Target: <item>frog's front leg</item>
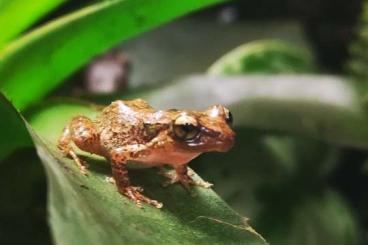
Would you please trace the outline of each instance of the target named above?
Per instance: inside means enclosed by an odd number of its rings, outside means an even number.
[[[112,170],[113,177],[118,190],[121,194],[127,197],[132,200],[136,203],[138,207],[142,207],[142,202],[147,203],[157,208],[162,208],[163,204],[155,200],[150,199],[142,194],[140,193],[144,190],[140,187],[136,187],[131,185],[126,166],[129,154],[126,149],[122,148],[117,149],[110,152],[110,158]]]
[[[83,116],[78,116],[73,118],[69,124],[65,127],[63,133],[58,142],[58,148],[67,156],[72,158],[75,162],[83,174],[87,174],[87,164],[83,160],[78,157],[71,144],[73,143],[81,149],[81,150],[96,154],[101,154],[99,147],[100,147],[99,140],[99,136],[92,121],[88,118]]]
[[[198,186],[206,188],[210,188],[213,184],[210,183],[202,180],[196,180],[192,179],[191,175],[193,175],[193,171],[189,169],[186,164],[182,165],[179,165],[175,167],[174,166],[175,172],[174,174],[168,173],[165,172],[163,175],[169,178],[169,180],[166,186],[171,184],[180,183],[186,190],[190,191],[192,185],[193,186]],[[163,173],[162,169],[160,172],[161,174]]]

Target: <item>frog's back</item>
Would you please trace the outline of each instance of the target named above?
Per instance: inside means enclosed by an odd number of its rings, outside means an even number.
[[[127,101],[119,100],[113,102],[103,110],[96,120],[96,122],[102,143],[107,148],[115,148],[130,144],[145,144],[144,133],[144,119],[148,113],[154,113],[154,110],[146,101],[139,99]]]

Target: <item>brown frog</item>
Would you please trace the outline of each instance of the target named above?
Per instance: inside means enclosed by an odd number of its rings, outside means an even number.
[[[141,188],[132,186],[129,179],[126,163],[131,160],[151,167],[155,166],[160,167],[166,165],[172,166],[177,174],[170,176],[170,183],[180,182],[187,190],[192,185],[207,187],[211,186],[210,183],[194,181],[188,173],[187,163],[202,153],[212,151],[226,152],[233,146],[235,134],[231,128],[232,116],[228,109],[220,105],[211,106],[206,111],[180,110],[171,109],[164,111],[156,111],[145,101],[141,99],[127,101],[116,100],[103,109],[94,121],[84,116],[76,116],[65,128],[58,144],[59,149],[66,155],[74,160],[83,174],[87,174],[86,165],[76,154],[72,147],[73,142],[79,148],[84,151],[105,157],[111,163],[113,178],[120,193],[134,201],[141,207],[143,202],[148,203],[158,208],[162,207],[162,203],[150,199],[141,194]]]

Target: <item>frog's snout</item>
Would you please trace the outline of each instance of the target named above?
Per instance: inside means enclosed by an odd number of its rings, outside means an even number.
[[[235,142],[235,135],[233,132],[232,134],[222,135],[220,135],[219,140],[218,140],[216,145],[218,146],[217,150],[220,152],[226,152],[228,151],[234,146]]]

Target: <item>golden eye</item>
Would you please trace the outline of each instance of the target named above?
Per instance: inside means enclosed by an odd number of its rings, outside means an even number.
[[[225,109],[225,119],[228,124],[231,125],[233,124],[233,117],[231,112],[227,109]]]
[[[199,130],[197,122],[194,118],[187,115],[181,115],[174,121],[173,126],[173,132],[177,138],[181,139],[182,140],[191,140],[195,138],[198,134]]]

